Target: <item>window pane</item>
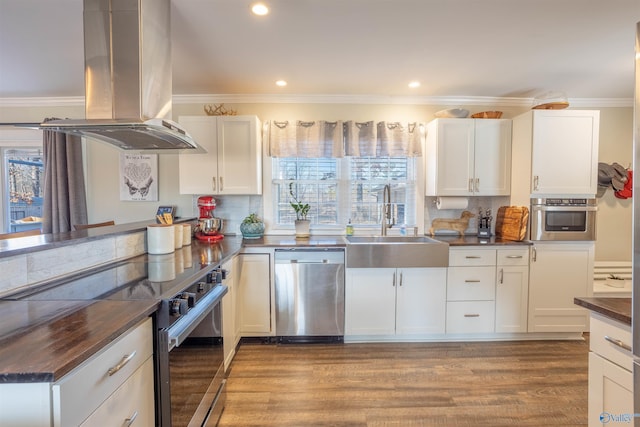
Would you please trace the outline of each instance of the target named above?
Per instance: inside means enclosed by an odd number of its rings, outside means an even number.
[[[44,169],[42,161],[42,152],[38,149],[6,149],[4,157],[4,165],[7,172],[6,181],[6,188],[8,215],[9,223],[7,229],[10,232],[22,231],[35,228],[40,228],[41,223],[37,221],[20,221],[28,217],[34,217],[38,219],[42,217],[42,204],[44,189]]]
[[[273,161],[274,191],[275,199],[276,221],[278,225],[292,224],[296,218],[296,214],[290,204],[289,184],[293,182],[293,193],[303,203],[308,203],[311,207],[307,217],[314,224],[336,225],[338,216],[337,205],[338,186],[336,178],[337,172],[337,159],[323,158],[305,159],[291,158],[280,158]]]
[[[351,203],[350,216],[353,224],[366,225],[380,224],[382,219],[383,192],[385,185],[389,184],[391,189],[391,201],[394,205],[395,224],[415,224],[415,202],[414,198],[415,180],[414,158],[366,157],[351,157],[350,162],[350,193]]]

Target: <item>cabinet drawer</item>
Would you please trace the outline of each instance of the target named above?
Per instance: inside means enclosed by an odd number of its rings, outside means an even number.
[[[529,259],[529,247],[514,249],[501,249],[497,250],[497,265],[506,266],[524,266],[528,265]]]
[[[447,301],[464,301],[491,300],[495,300],[495,267],[449,267],[447,281]]]
[[[148,358],[146,362],[123,384],[94,412],[82,423],[80,427],[101,426],[126,426],[128,421],[133,426],[151,426],[155,425],[153,358]]]
[[[65,376],[52,386],[55,425],[65,426],[72,425],[77,425],[99,406],[141,366],[153,354],[152,320],[148,318],[136,327],[124,334],[115,341]],[[109,370],[121,364],[121,368],[109,376]],[[128,362],[124,362],[125,358],[132,355]],[[83,402],[82,406],[77,404]]]
[[[449,257],[449,266],[496,266],[496,249],[476,249],[450,248]]]
[[[632,342],[631,327],[627,325],[609,319],[592,312],[590,326],[590,350],[595,353],[629,371],[633,371],[632,352],[620,346],[630,346]],[[614,341],[621,345],[617,345]],[[607,336],[610,340],[606,339]]]
[[[461,334],[486,333],[493,333],[495,328],[495,305],[494,301],[457,301],[447,303],[446,326],[446,333]]]

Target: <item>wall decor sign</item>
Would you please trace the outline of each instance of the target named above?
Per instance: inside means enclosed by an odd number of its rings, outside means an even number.
[[[120,153],[120,200],[125,201],[158,201],[158,161],[157,154],[136,154]]]

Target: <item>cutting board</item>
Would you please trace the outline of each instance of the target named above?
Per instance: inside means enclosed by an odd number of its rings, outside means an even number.
[[[520,241],[525,239],[528,224],[529,212],[529,208],[522,206],[503,206],[499,208],[496,219],[496,225],[495,232],[496,238],[507,240]]]

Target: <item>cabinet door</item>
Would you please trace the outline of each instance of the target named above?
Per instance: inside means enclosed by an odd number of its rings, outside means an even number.
[[[197,143],[207,150],[207,153],[201,154],[181,154],[178,156],[179,164],[179,186],[180,194],[209,194],[217,192],[217,181],[218,177],[217,158],[217,122],[216,117],[206,116],[180,116],[179,122],[195,140]]]
[[[588,402],[588,423],[590,427],[633,423],[634,406],[633,397],[633,374],[590,351],[589,357]],[[610,415],[618,417],[623,414],[628,414],[629,420],[607,418]]]
[[[218,118],[217,135],[218,194],[262,194],[262,173],[261,132],[258,118],[254,116],[222,116]]]
[[[485,196],[509,195],[511,178],[511,120],[498,120],[476,119],[475,124],[474,177],[474,195]]]
[[[589,330],[588,311],[575,305],[573,301],[575,297],[587,297],[592,296],[594,242],[572,243],[555,242],[551,243],[536,243],[531,250],[529,294],[529,309],[528,332],[581,332]]]
[[[599,124],[599,111],[575,110],[562,111],[546,110],[535,110],[533,114],[532,179],[531,196],[560,195],[576,195],[593,196],[597,191],[597,171]]]
[[[237,295],[241,336],[267,336],[272,335],[271,318],[271,282],[269,254],[238,254]]]
[[[458,196],[464,196],[471,195],[473,190],[474,144],[475,132],[473,119],[437,119],[428,127],[427,142],[426,169],[427,183],[426,187],[427,195]],[[434,163],[429,159],[433,159]]]
[[[345,335],[393,335],[395,331],[396,295],[396,268],[347,268],[346,272],[345,295]]]
[[[512,333],[527,332],[528,279],[529,271],[528,267],[524,266],[498,266],[497,271],[496,294],[496,332]]]
[[[398,270],[396,314],[396,334],[402,335],[417,334],[436,334],[445,332],[446,284],[446,268],[409,268]]]

